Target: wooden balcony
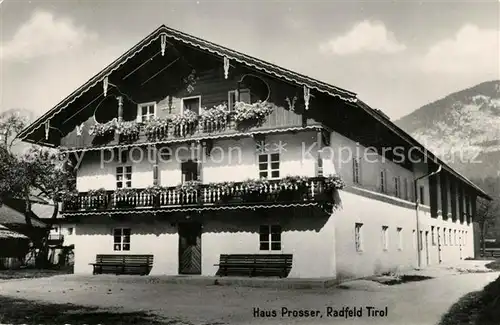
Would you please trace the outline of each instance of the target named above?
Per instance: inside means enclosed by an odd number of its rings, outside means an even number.
[[[68,149],[79,149],[91,147],[101,147],[147,143],[168,142],[199,140],[221,137],[230,137],[234,135],[265,131],[263,132],[273,131],[280,132],[280,130],[299,129],[305,126],[315,126],[320,124],[310,119],[305,119],[300,114],[287,110],[282,107],[276,106],[275,110],[260,123],[237,123],[235,120],[235,113],[231,112],[224,118],[213,120],[206,120],[200,119],[192,123],[175,124],[170,121],[166,121],[165,125],[153,127],[149,126],[145,123],[139,123],[134,121],[126,122],[134,125],[134,132],[125,132],[125,134],[119,134],[112,130],[105,134],[90,134],[84,131],[81,135],[71,132],[61,140],[61,146]],[[95,123],[87,120],[85,129],[87,130],[93,127]]]
[[[308,202],[325,202],[332,201],[332,189],[326,185],[325,178],[321,177],[310,178],[299,184],[291,184],[285,185],[279,180],[267,181],[257,187],[250,187],[245,182],[234,183],[229,187],[223,185],[228,183],[212,184],[200,184],[199,188],[187,190],[177,187],[170,187],[162,189],[159,193],[153,194],[147,189],[134,189],[131,194],[124,196],[117,191],[106,191],[100,194],[81,192],[75,195],[73,199],[64,201],[63,212],[68,213],[86,211],[127,210],[134,209],[164,209],[184,207],[202,207],[222,205],[241,205],[301,203]]]

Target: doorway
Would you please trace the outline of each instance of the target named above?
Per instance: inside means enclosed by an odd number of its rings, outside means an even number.
[[[201,235],[202,231],[200,223],[191,222],[187,223],[178,223],[179,243],[179,274],[201,274]]]

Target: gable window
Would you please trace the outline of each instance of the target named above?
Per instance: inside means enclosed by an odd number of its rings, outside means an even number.
[[[380,190],[382,193],[386,193],[387,190],[386,171],[385,169],[380,171]]]
[[[152,118],[156,116],[156,104],[155,102],[152,102],[148,103],[143,103],[138,105],[138,111],[137,118],[138,122],[143,122],[151,120]]]
[[[260,244],[259,250],[264,251],[281,251],[281,236],[282,230],[280,225],[261,225],[259,230]]]
[[[116,188],[128,188],[132,187],[132,166],[118,166],[120,167],[116,167]]]
[[[131,232],[130,228],[115,228],[113,232],[114,238],[114,250],[117,251],[130,251],[130,236]]]
[[[182,182],[194,181],[198,180],[199,173],[198,172],[198,167],[199,167],[197,162],[192,160],[187,160],[189,161],[182,162],[181,166],[182,178]]]
[[[403,243],[402,228],[400,227],[397,228],[398,242],[398,250],[402,250],[403,248]]]
[[[399,198],[400,196],[400,178],[401,177],[397,176],[395,177],[394,178],[394,195]]]
[[[363,224],[361,223],[355,223],[355,247],[357,252],[361,252],[363,250],[362,241],[362,232],[361,234]]]
[[[188,110],[193,112],[199,115],[201,110],[201,96],[194,96],[196,97],[191,97],[183,98],[182,101],[182,113]]]
[[[360,179],[360,161],[359,157],[355,157],[352,161],[353,161],[353,182],[356,184],[361,184]]]
[[[232,90],[228,92],[228,108],[230,111],[234,110],[234,105],[238,100],[238,90]],[[250,90],[248,89],[240,89],[239,92],[239,101],[241,102],[250,104],[251,102]]]
[[[388,240],[389,240],[388,235],[388,226],[382,226],[382,244],[383,250],[388,250],[389,245]]]
[[[425,204],[424,195],[425,191],[424,190],[424,186],[420,186],[419,189],[419,196],[420,204]]]
[[[280,153],[275,153],[269,154],[261,154],[258,156],[259,172],[259,177],[262,178],[272,179],[276,179],[280,177]]]

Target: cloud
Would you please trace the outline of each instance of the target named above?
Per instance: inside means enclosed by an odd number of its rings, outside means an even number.
[[[45,11],[36,11],[27,22],[20,26],[13,36],[11,40],[4,42],[0,45],[0,58],[7,60],[25,60],[43,56],[47,56],[56,54],[78,48],[87,40],[93,40],[97,38],[97,34],[89,31],[84,27],[76,26],[73,21],[67,18],[55,18],[53,14]]]
[[[421,67],[424,71],[429,72],[462,73],[481,73],[496,74],[497,79],[499,74],[500,48],[500,30],[490,29],[481,29],[474,25],[469,24],[464,26],[455,34],[453,38],[444,39],[431,46],[422,59],[421,63]]]
[[[344,35],[335,38],[320,44],[320,51],[323,53],[332,53],[338,55],[347,55],[368,52],[386,54],[390,54],[400,52],[405,50],[406,46],[398,42],[392,32],[388,30],[382,22],[365,20],[357,24],[348,32]]]

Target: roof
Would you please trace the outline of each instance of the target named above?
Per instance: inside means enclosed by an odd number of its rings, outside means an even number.
[[[25,217],[23,213],[15,209],[10,207],[5,203],[0,206],[0,225],[26,225],[26,221]],[[35,216],[32,216],[31,219],[32,225],[35,227],[45,227],[46,225]]]
[[[473,188],[480,193],[480,196],[489,200],[493,200],[490,196],[480,188],[463,175],[458,172],[448,165],[443,161],[428,150],[414,138],[389,120],[382,115],[380,114],[380,110],[377,110],[370,107],[365,103],[361,101],[357,101],[357,105],[374,117],[385,126],[394,132],[400,137],[406,141],[413,146],[417,148],[425,155],[429,157],[433,161],[437,164],[442,166],[442,168],[461,180]]]
[[[356,94],[352,92],[326,83],[292,71],[267,62],[233,50],[162,25],[157,29],[104,69],[64,99],[57,105],[20,132],[18,137],[24,140],[31,134],[43,125],[43,123],[65,108],[98,83],[103,81],[107,76],[120,67],[151,43],[164,35],[168,38],[220,56],[221,58],[225,57],[232,60],[274,76],[288,80],[302,86],[306,86],[310,88],[342,99],[346,101],[353,102],[357,101]]]
[[[373,109],[357,99],[356,93],[337,87],[264,61],[202,39],[162,25],[108,66],[64,99],[57,105],[20,132],[19,136],[23,141],[28,141],[27,137],[42,127],[45,122],[67,107],[91,88],[102,81],[110,74],[124,64],[147,46],[164,35],[168,38],[219,56],[224,57],[265,73],[290,81],[300,86],[304,86],[335,97],[359,106],[381,123],[409,143],[417,147],[437,163],[442,165],[446,170],[479,192],[481,196],[491,199],[486,193],[462,175],[446,164],[429,151],[412,137],[397,126],[380,110]]]
[[[28,239],[28,237],[22,234],[11,230],[4,226],[0,225],[0,239]]]

